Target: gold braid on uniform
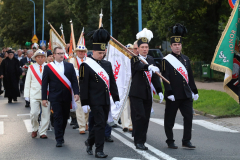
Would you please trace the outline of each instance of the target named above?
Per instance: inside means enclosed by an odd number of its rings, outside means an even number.
[[[165,59],[163,59],[162,64],[162,72],[165,72]]]
[[[139,62],[137,61],[141,61],[140,60],[138,56],[133,56],[132,58],[134,63]]]
[[[80,81],[82,81],[84,77],[84,65],[81,65],[80,68],[80,75],[79,78],[80,76]]]

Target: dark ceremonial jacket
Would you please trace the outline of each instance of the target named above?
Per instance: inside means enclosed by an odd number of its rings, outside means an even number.
[[[57,101],[71,102],[72,100],[72,98],[71,93],[63,83],[57,77],[49,67],[50,66],[46,65],[44,67],[42,81],[42,100]],[[75,70],[74,69],[73,65],[71,63],[65,62],[63,60],[64,68],[64,74],[68,79],[71,83],[74,94],[75,95],[79,95],[79,88]],[[47,92],[48,86],[49,84],[49,96],[47,96]]]
[[[20,67],[18,59],[14,58],[14,57],[11,59],[7,57],[7,58],[4,59],[1,64],[0,71],[1,74],[0,75],[3,75],[3,83],[5,91],[5,96],[3,97],[20,97],[19,86],[19,80],[22,73],[22,71]]]
[[[132,57],[131,62],[131,66],[132,80],[130,89],[129,96],[140,98],[146,100],[151,100],[152,98],[151,87],[149,83],[148,79],[144,71],[148,71],[148,66],[152,64],[155,66],[156,66],[154,60],[152,56],[147,55],[146,62],[147,60],[148,64],[143,64],[139,59],[137,56]],[[160,80],[160,76],[159,78],[154,72],[152,75],[151,81],[157,93],[158,93],[162,92],[162,88]]]
[[[30,62],[27,61],[27,57],[25,57],[20,60],[20,65],[21,67],[26,64]],[[31,62],[35,63],[34,59],[33,61],[31,57]],[[17,58],[17,57],[16,56],[16,58]]]
[[[186,68],[188,72],[189,85],[187,83],[183,76],[170,64],[167,60],[163,59],[162,64],[162,75],[171,83],[169,84],[164,81],[163,81],[165,89],[165,95],[164,93],[165,99],[169,96],[172,95],[174,95],[175,99],[183,99],[192,98],[192,91],[194,94],[198,94],[198,91],[194,80],[192,71],[189,58],[186,56],[182,54],[178,55],[172,52],[171,54],[177,58]]]
[[[106,84],[102,78],[87,64],[86,63],[82,63],[80,67],[79,73],[80,79],[79,78],[80,93],[80,97],[82,106],[87,105],[93,106],[98,105],[110,105],[110,98],[108,88]],[[115,79],[113,73],[112,67],[110,62],[103,60],[99,61],[95,60],[108,74],[109,75],[110,93],[114,101],[115,102],[120,100],[119,97],[118,90]],[[95,58],[90,57],[93,59]]]

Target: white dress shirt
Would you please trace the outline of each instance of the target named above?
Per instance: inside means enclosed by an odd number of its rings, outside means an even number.
[[[20,56],[20,58],[18,55],[18,59],[19,61],[24,57]]]
[[[61,72],[64,73],[64,66],[63,61],[61,62],[60,63],[55,60],[55,63],[58,67]]]
[[[77,56],[76,55],[79,65],[83,64],[82,63],[81,58],[80,58]],[[84,61],[87,59],[84,57],[83,60]]]

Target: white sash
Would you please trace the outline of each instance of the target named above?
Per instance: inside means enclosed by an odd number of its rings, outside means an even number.
[[[110,90],[109,76],[105,70],[94,60],[92,58],[88,58],[87,60],[82,63],[84,63],[88,64],[90,68],[92,68],[94,72],[96,72],[102,79],[108,87],[108,90]]]
[[[189,83],[188,73],[184,65],[175,57],[171,54],[169,54],[163,58],[166,59],[179,73],[183,76],[187,83]]]
[[[63,74],[55,64],[56,63],[52,62],[47,65],[51,65],[57,72],[61,77],[67,84],[71,89],[72,101],[72,107],[71,111],[76,111],[77,107],[74,97],[73,89],[72,88],[71,83],[68,79],[64,74],[64,72]]]

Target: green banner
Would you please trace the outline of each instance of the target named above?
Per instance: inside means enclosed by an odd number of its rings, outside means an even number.
[[[240,12],[239,0],[237,0],[237,1],[226,26],[219,41],[214,54],[211,65],[211,68],[218,71],[226,73],[225,74],[224,83],[224,87],[225,91],[237,101],[238,101],[237,89],[236,85],[239,84],[236,82],[238,77],[239,71],[240,63],[238,63],[238,59],[240,60],[239,56],[240,56],[239,52],[240,44],[239,40],[240,34]]]

